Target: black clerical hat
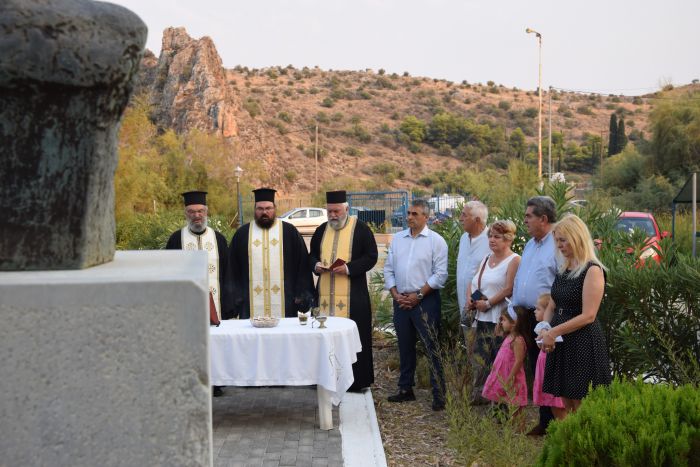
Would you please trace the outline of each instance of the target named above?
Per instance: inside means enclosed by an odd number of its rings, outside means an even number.
[[[182,193],[184,200],[185,207],[193,204],[197,204],[206,205],[206,198],[207,192],[203,191],[190,191],[188,192]]]
[[[329,204],[338,204],[347,202],[346,190],[341,190],[339,191],[334,191],[326,192],[326,202]]]
[[[255,202],[267,201],[275,203],[275,196],[276,190],[269,188],[261,188],[253,190],[255,198]]]

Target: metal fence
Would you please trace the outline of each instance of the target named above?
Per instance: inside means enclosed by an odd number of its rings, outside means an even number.
[[[347,197],[351,215],[356,215],[358,219],[371,224],[378,230],[384,230],[388,233],[394,233],[408,228],[407,221],[407,210],[414,197],[407,191],[378,191],[374,192],[347,192]],[[459,215],[458,211],[469,198],[459,194],[443,194],[439,195],[421,198],[428,202],[432,212],[429,221],[430,223],[443,220],[454,215]],[[315,206],[311,197],[288,197],[275,199],[277,215],[280,216],[292,209],[302,207],[326,207],[324,206]],[[242,196],[244,215],[244,222],[249,222],[253,217],[254,200],[252,195]]]
[[[406,215],[409,202],[409,193],[406,191],[397,191],[393,192],[351,192],[347,194],[348,203],[350,207],[350,214],[357,216],[359,220],[372,224],[379,229],[385,227],[387,232],[397,232],[406,228]]]
[[[385,226],[387,232],[394,233],[407,228],[407,209],[413,199],[412,195],[406,191],[396,191],[394,192],[356,192],[348,193],[348,200],[351,215],[357,215],[359,219],[372,224],[379,228]],[[431,209],[430,223],[443,220],[454,215],[458,215],[458,212],[467,200],[465,196],[457,194],[444,194],[425,198]]]

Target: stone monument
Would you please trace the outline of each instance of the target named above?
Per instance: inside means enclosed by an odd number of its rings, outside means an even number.
[[[137,16],[125,8],[106,3],[83,0],[3,0],[0,4],[0,170],[0,194],[3,210],[0,226],[0,270],[79,269],[111,261],[114,255],[115,241],[113,178],[117,162],[116,149],[120,118],[127,104],[146,38],[147,28]]]
[[[0,467],[37,465],[66,466],[136,466],[147,465],[210,466],[212,462],[211,392],[209,378],[207,257],[205,252],[171,251],[115,252],[113,178],[117,160],[116,145],[120,116],[126,106],[146,37],[146,27],[132,12],[112,4],[83,0],[0,0],[0,199],[3,207],[0,223]]]

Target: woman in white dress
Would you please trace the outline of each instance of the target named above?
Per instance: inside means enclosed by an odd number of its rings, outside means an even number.
[[[501,343],[495,329],[501,313],[507,306],[506,298],[512,295],[514,279],[520,262],[520,256],[511,249],[516,230],[514,223],[508,220],[497,220],[488,229],[489,246],[491,253],[484,258],[467,290],[467,309],[471,310],[475,317],[472,327],[475,334],[471,358],[473,381],[471,404],[488,403],[481,395],[484,383],[488,375],[491,364]]]

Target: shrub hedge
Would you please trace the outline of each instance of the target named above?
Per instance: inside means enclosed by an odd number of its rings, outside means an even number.
[[[700,391],[697,386],[687,385],[676,388],[668,385],[655,385],[645,384],[640,380],[628,382],[617,379],[608,387],[598,387],[590,392],[576,413],[551,424],[537,465],[542,466],[566,465],[571,466],[679,466],[699,465],[700,461]]]

